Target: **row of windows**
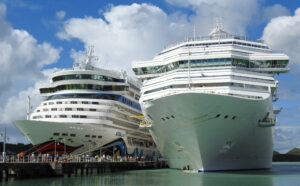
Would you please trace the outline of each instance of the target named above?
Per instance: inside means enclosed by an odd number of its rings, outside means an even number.
[[[47,100],[62,99],[76,98],[93,99],[97,99],[114,100],[123,103],[138,110],[141,110],[140,105],[136,102],[131,101],[131,100],[120,95],[106,94],[61,94],[57,95],[52,95],[47,97]]]
[[[89,136],[88,134],[84,136],[87,138],[91,138],[89,137],[94,138],[100,138],[98,139],[102,138],[102,136],[90,135]],[[53,132],[53,136],[60,136],[60,133],[55,132],[54,134]],[[68,136],[68,133],[62,133],[61,136]],[[70,137],[75,137],[76,135],[77,134],[72,134],[71,132]]]
[[[264,91],[268,91],[268,87],[262,86],[253,85],[238,83],[203,83],[201,84],[191,84],[191,87],[220,87],[224,86],[233,87],[237,87],[249,89],[255,89]],[[175,88],[187,88],[188,84],[183,84],[179,85],[171,85],[159,88],[154,89],[147,91],[144,92],[144,94],[147,94],[163,90]]]
[[[95,116],[79,115],[69,115],[62,114],[58,115],[43,115],[33,116],[33,119],[51,118],[80,118],[95,119],[107,120],[108,119],[107,117],[99,116]]]
[[[106,76],[93,74],[70,74],[72,75],[67,75],[57,76],[52,79],[54,81],[52,82],[64,80],[83,79],[89,79],[102,81],[119,82],[125,82],[124,79],[118,79]]]
[[[288,65],[288,60],[250,60],[252,61],[242,59],[224,58],[220,58],[216,59],[206,59],[192,60],[188,61],[186,60],[174,62],[166,65],[153,66],[149,67],[133,68],[133,72],[134,71],[136,75],[155,74],[168,72],[179,68],[187,68],[190,66],[191,68],[200,67],[221,66],[236,66],[250,68],[284,68]]]
[[[177,49],[185,47],[203,46],[207,47],[213,45],[224,45],[231,44],[245,46],[249,47],[250,45],[250,47],[261,48],[268,49],[268,47],[266,46],[253,44],[241,42],[231,41],[227,42],[229,41],[225,42],[221,42],[207,43],[200,43],[192,44],[188,44],[178,47],[174,48],[170,50],[165,51],[158,54],[159,55],[161,55]]]
[[[66,108],[58,108],[60,109],[56,108],[50,108],[52,109],[45,108],[41,111],[46,112],[50,111],[48,110],[55,111],[59,111],[57,110],[62,111],[64,111],[62,110],[67,111],[91,111],[93,112],[100,111],[104,112],[108,110],[99,109],[91,108],[85,108],[87,109],[83,108],[72,108],[68,107]],[[36,112],[40,112],[39,108]]]
[[[40,89],[40,93],[53,93],[57,91],[65,90],[82,89],[94,90],[107,91],[128,91],[129,87],[128,86],[120,85],[103,85],[85,84],[70,84],[66,85],[62,85],[52,88],[42,88]]]
[[[71,101],[69,102],[64,102],[64,104],[69,104],[67,103],[74,104],[81,104],[79,103],[84,104],[88,104],[99,105],[100,103],[99,102],[95,102],[81,101]],[[46,103],[48,102],[43,103],[43,105],[48,105],[46,104],[50,105],[54,105],[55,103],[58,104],[63,104],[63,103],[62,101],[58,101],[56,102],[50,102]],[[101,106],[102,105],[106,105],[106,103],[101,103]]]

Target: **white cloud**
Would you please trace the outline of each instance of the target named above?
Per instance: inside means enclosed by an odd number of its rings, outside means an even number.
[[[190,17],[191,21],[197,25],[200,34],[207,34],[211,29],[214,25],[215,19],[217,17],[221,17],[224,25],[225,30],[233,34],[243,35],[245,34],[245,30],[248,25],[253,25],[252,23],[255,18],[259,13],[259,0],[242,0],[244,1],[238,0],[165,0],[169,3],[181,7],[186,7],[194,9],[195,15]]]
[[[277,4],[264,8],[264,16],[265,16],[267,20],[271,20],[273,18],[281,16],[286,16],[290,15],[290,10],[285,7],[279,4]]]
[[[61,49],[53,48],[48,42],[38,43],[36,39],[25,30],[14,29],[5,19],[5,14],[6,6],[0,3],[0,67],[1,65],[0,72],[1,76],[0,83],[0,88],[0,130],[5,126],[12,132],[18,133],[11,123],[14,119],[26,118],[26,105],[27,95],[32,94],[39,89],[37,87],[39,81],[45,78],[45,74],[39,70],[46,65],[51,64],[58,60]]]
[[[59,11],[57,12],[56,13],[56,17],[61,20],[63,20],[65,18],[66,14],[66,12],[64,11]]]
[[[294,126],[277,126],[279,127],[275,127],[275,147],[274,149],[282,153],[285,153],[294,148],[300,148],[300,127]]]
[[[86,45],[94,45],[96,54],[100,60],[100,66],[104,66],[108,68],[113,68],[118,69],[122,68],[131,73],[131,62],[138,60],[150,60],[156,53],[162,49],[162,46],[174,41],[178,34],[180,34],[182,40],[187,28],[184,21],[180,23],[174,22],[158,7],[146,4],[134,4],[127,6],[114,6],[108,11],[104,13],[104,19],[91,17],[79,18],[74,18],[69,20],[65,23],[64,30],[57,35],[62,39],[68,39],[75,38],[80,40]]]
[[[158,7],[147,4],[134,4],[126,6],[112,6],[103,13],[104,19],[91,17],[77,18],[72,18],[65,22],[64,29],[56,35],[60,38],[68,40],[75,38],[83,42],[85,46],[90,45],[94,45],[96,54],[100,60],[100,66],[118,69],[122,68],[131,73],[131,63],[134,61],[145,60],[149,60],[165,46],[176,41],[182,41],[187,36],[191,36],[193,31],[193,24],[195,23],[197,30],[197,34],[202,35],[207,35],[213,27],[216,14],[223,17],[225,29],[232,33],[243,34],[246,26],[251,23],[251,18],[255,15],[258,9],[258,4],[255,0],[235,1],[231,0],[221,1],[203,1],[196,3],[199,1],[188,1],[189,5],[195,5],[195,14],[188,16],[178,12],[168,15]]]
[[[292,70],[296,70],[299,71],[300,65],[300,54],[299,50],[300,46],[300,8],[298,8],[295,12],[295,16],[282,16],[274,18],[268,23],[264,30],[263,34],[263,38],[270,47],[274,50],[282,51],[286,53],[290,58],[290,63],[292,67]],[[293,68],[298,68],[296,69]]]

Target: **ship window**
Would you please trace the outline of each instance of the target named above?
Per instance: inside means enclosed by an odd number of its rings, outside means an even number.
[[[218,114],[217,113],[216,118],[220,117],[220,114]]]
[[[75,137],[77,135],[75,134],[70,134],[71,137]]]
[[[85,137],[90,137],[90,135],[85,135]]]
[[[57,111],[57,108],[51,108],[51,111]]]
[[[172,114],[171,117],[171,118],[175,118]]]
[[[92,135],[92,138],[96,138],[96,135]]]
[[[82,104],[89,104],[88,101],[82,101]]]
[[[85,115],[80,115],[80,118],[87,118],[87,116]]]
[[[166,117],[166,119],[171,119],[168,117]]]
[[[56,102],[56,104],[63,104],[61,103],[63,102],[60,101]]]
[[[66,133],[62,133],[62,136],[68,136],[68,134]]]
[[[45,118],[51,118],[51,115],[46,115]]]
[[[43,105],[47,105],[47,103],[43,103]]]
[[[98,102],[92,102],[92,104],[98,105],[100,103]]]
[[[59,115],[60,118],[66,118],[68,116],[64,115]]]
[[[84,109],[82,108],[77,108],[77,111],[84,111]]]
[[[54,103],[53,102],[49,102],[48,105],[53,105]]]
[[[160,118],[164,121],[166,120],[164,118]]]
[[[53,136],[59,136],[59,133],[53,133]]]
[[[69,103],[73,104],[77,104],[77,101],[72,101]]]
[[[40,110],[37,110],[37,112],[40,112]]]
[[[48,109],[43,109],[43,111],[48,111]]]
[[[37,119],[36,115],[35,117],[34,115],[33,119]]]
[[[236,117],[237,116],[233,116],[232,119],[234,120]]]
[[[102,136],[98,136],[98,138],[102,138]]]
[[[72,115],[72,118],[79,118],[79,115]]]
[[[72,111],[72,108],[65,108],[65,111]]]
[[[89,109],[89,111],[96,111],[96,109]]]
[[[225,119],[228,118],[228,115],[225,115],[224,117]]]

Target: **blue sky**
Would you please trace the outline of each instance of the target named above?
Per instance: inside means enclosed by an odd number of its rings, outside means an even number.
[[[78,60],[87,46],[91,44],[95,46],[95,53],[100,59],[97,65],[115,69],[124,69],[131,73],[130,67],[132,62],[140,60],[149,60],[166,45],[182,40],[187,36],[191,36],[194,24],[198,35],[206,35],[212,27],[215,17],[219,16],[223,18],[224,26],[226,30],[234,34],[242,34],[251,39],[263,38],[274,51],[283,52],[290,56],[290,73],[276,76],[280,83],[279,93],[280,99],[275,103],[275,107],[283,107],[283,111],[278,117],[278,124],[275,131],[275,149],[284,152],[294,147],[300,147],[300,53],[300,1],[296,0],[198,0],[155,0],[151,1],[141,0],[120,0],[116,1],[100,0],[91,0],[87,1],[77,0],[54,1],[50,0],[39,1],[33,0],[0,0],[0,63],[3,67],[0,71],[1,75],[0,86],[7,87],[0,90],[0,100],[2,104],[0,108],[0,130],[7,127],[12,142],[25,142],[22,136],[12,125],[13,119],[26,119],[26,95],[32,95],[34,104],[39,104],[38,87],[49,83],[49,76],[55,68],[70,68],[74,60]]]

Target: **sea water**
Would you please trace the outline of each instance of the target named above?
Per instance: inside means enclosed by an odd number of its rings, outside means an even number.
[[[87,176],[76,176],[55,178],[22,179],[24,180],[14,179],[10,179],[6,182],[2,181],[1,185],[22,186],[36,185],[39,186],[48,185],[52,186],[85,185],[122,186],[197,186],[270,186],[300,186],[300,163],[289,162],[291,163],[273,163],[272,169],[266,170],[236,171],[216,172],[194,173],[185,173],[179,170],[169,169],[137,170],[139,171],[128,171],[109,173],[98,174],[94,173]]]

